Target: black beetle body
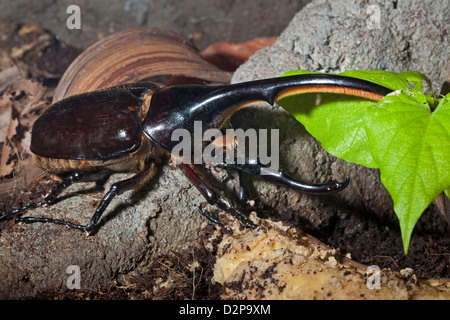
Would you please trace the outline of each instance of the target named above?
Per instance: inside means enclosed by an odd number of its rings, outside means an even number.
[[[52,203],[62,191],[73,183],[102,175],[117,171],[139,171],[136,175],[113,185],[103,198],[88,224],[82,225],[50,218],[18,217],[17,221],[30,222],[51,222],[86,231],[90,233],[114,196],[128,190],[142,186],[154,176],[162,153],[170,153],[176,142],[172,141],[172,133],[177,129],[185,129],[192,133],[195,120],[203,123],[202,130],[221,127],[234,112],[256,101],[264,101],[272,104],[284,97],[294,94],[313,92],[336,93],[351,95],[374,100],[381,100],[390,90],[373,83],[348,77],[333,75],[310,74],[261,80],[229,85],[215,86],[183,85],[165,88],[149,83],[123,85],[69,97],[54,104],[35,122],[32,131],[31,150],[37,165],[50,172],[65,177],[52,193],[43,200],[12,211],[0,217],[0,221],[30,208]],[[253,227],[253,222],[240,212],[223,201],[194,165],[183,163],[178,165],[208,201],[236,217],[245,225]],[[341,183],[335,181],[322,185],[307,185],[279,171],[261,178],[295,190],[312,194],[329,194],[345,189],[349,180]],[[264,164],[247,162],[243,164],[228,165],[242,172],[259,175]],[[219,222],[214,216],[204,213],[212,221]]]
[[[134,84],[119,86],[69,97],[54,104],[43,113],[33,125],[30,149],[34,155],[34,159],[38,166],[52,173],[57,174],[78,170],[89,171],[97,171],[103,167],[113,171],[134,171],[142,169],[147,158],[151,156],[151,143],[143,136],[141,123],[147,109],[144,102],[146,94],[150,95],[158,86],[154,84],[147,83],[138,85]]]
[[[80,99],[75,96],[55,104],[50,108],[34,123],[32,139],[30,149],[35,154],[51,158],[86,160],[108,160],[134,151],[139,147],[142,131],[139,120],[140,102],[138,97],[124,90],[108,91],[91,93],[94,99],[89,99],[89,94],[85,99],[93,104],[80,104]]]

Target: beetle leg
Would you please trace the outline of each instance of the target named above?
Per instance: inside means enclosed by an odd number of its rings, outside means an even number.
[[[242,202],[246,203],[249,201],[250,197],[250,192],[248,188],[248,174],[245,172],[240,170],[238,171],[239,187],[239,200]]]
[[[221,224],[222,224],[220,220],[216,217],[209,213],[204,210],[203,209],[201,204],[199,208],[201,214],[206,217],[206,218],[212,222],[220,225]]]
[[[242,203],[246,203],[247,204],[250,199],[250,193],[249,186],[250,182],[249,179],[249,174],[246,172],[240,170],[238,171],[239,191],[239,199]],[[223,128],[225,130],[229,129],[233,129],[233,126],[229,119],[227,120]],[[224,142],[224,152],[226,152],[226,149],[233,148],[231,145],[227,145],[226,138],[225,134],[222,139]],[[236,139],[232,140],[237,144],[237,143]]]
[[[284,173],[282,169],[276,170],[276,171],[261,163],[258,157],[256,161],[250,161],[247,157],[244,164],[239,164],[234,161],[234,163],[228,163],[217,165],[221,167],[230,167],[237,170],[260,176],[261,178],[276,184],[304,193],[316,195],[325,195],[334,193],[342,190],[346,188],[349,182],[349,177],[343,182],[338,182],[334,180],[326,184],[320,184],[310,185],[300,181]]]
[[[70,222],[57,219],[32,217],[21,217],[17,218],[18,221],[28,223],[40,222],[53,223],[66,226],[84,231],[91,235],[94,227],[108,206],[115,196],[132,189],[139,188],[154,176],[157,170],[155,163],[152,162],[141,171],[129,179],[123,180],[113,184],[108,191],[103,197],[94,214],[90,221],[85,225],[75,224]]]
[[[232,207],[226,202],[220,198],[216,191],[208,184],[202,174],[198,169],[193,166],[182,163],[179,166],[180,168],[187,177],[200,192],[205,198],[209,204],[214,205],[218,207],[226,212],[230,214],[241,222],[244,226],[248,227],[255,228],[256,226],[250,219],[236,209]],[[212,222],[218,221],[214,216]],[[211,217],[208,213],[207,218]]]
[[[20,213],[29,209],[40,207],[46,205],[52,204],[59,195],[68,187],[74,183],[79,181],[85,174],[82,172],[74,172],[65,178],[53,189],[49,195],[42,200],[38,202],[32,203],[17,209],[15,209],[4,215],[0,216],[0,221],[1,221],[11,216],[17,215]]]

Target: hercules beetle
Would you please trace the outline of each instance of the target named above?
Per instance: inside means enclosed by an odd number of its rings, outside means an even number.
[[[210,86],[202,85],[182,85],[166,87],[151,83],[127,84],[72,96],[54,103],[37,119],[32,128],[31,150],[36,164],[43,169],[64,178],[45,199],[22,207],[0,216],[0,220],[16,215],[25,210],[52,203],[60,193],[74,182],[98,179],[113,172],[128,171],[139,172],[131,178],[115,183],[103,197],[92,218],[86,225],[82,225],[56,219],[35,217],[16,217],[17,222],[49,222],[64,225],[91,233],[95,225],[111,201],[116,195],[143,185],[154,176],[161,153],[169,154],[176,143],[171,138],[175,129],[182,128],[192,132],[195,121],[202,121],[202,130],[221,128],[234,112],[256,101],[264,101],[273,104],[284,97],[295,94],[312,92],[335,93],[357,96],[373,100],[381,100],[390,90],[374,83],[345,76],[317,74],[308,74],[260,80],[235,84]],[[245,226],[254,227],[253,222],[242,213],[225,202],[200,173],[195,165],[183,163],[179,167],[206,199],[211,204],[234,216]],[[261,175],[262,178],[291,189],[311,194],[330,194],[344,189],[348,184],[348,180],[340,183],[335,181],[320,185],[307,185],[287,175],[280,170],[270,175]],[[264,166],[258,161],[252,162],[247,161],[243,164],[233,164],[232,167],[242,172],[258,175]],[[212,221],[219,222],[214,216],[204,213]]]

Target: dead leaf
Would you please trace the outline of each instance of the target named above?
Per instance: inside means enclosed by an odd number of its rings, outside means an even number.
[[[0,176],[5,176],[11,174],[14,168],[14,162],[10,160],[11,156],[14,152],[14,150],[11,146],[10,140],[7,136],[7,138],[3,143],[0,156]],[[7,135],[14,134],[15,129],[19,123],[17,119],[11,119],[10,123],[9,121],[9,126]]]
[[[8,166],[8,161],[12,152],[12,149],[8,140],[11,133],[11,127],[16,127],[19,122],[12,119],[12,104],[8,96],[5,95],[0,98],[0,141],[1,145],[0,164],[0,176],[10,174],[14,166],[11,161]]]
[[[0,98],[0,142],[4,142],[6,139],[8,131],[9,125],[12,115],[12,108],[11,104],[5,105],[2,100],[6,100],[2,98],[4,97]]]
[[[0,98],[0,141],[2,141],[0,151],[0,176],[4,177],[12,174],[14,170],[18,172],[19,162],[30,154],[29,148],[31,127],[39,114],[30,112],[38,108],[44,109],[46,105],[44,97],[46,90],[41,84],[24,79],[21,79],[10,84],[5,90]],[[18,130],[19,126],[21,130]]]
[[[251,56],[257,51],[267,46],[272,46],[276,38],[270,37],[264,37],[260,38],[256,38],[239,44],[227,42],[221,42],[213,44],[206,48],[201,54],[211,63],[217,66],[221,69],[229,71],[234,71]]]
[[[3,92],[9,84],[22,78],[23,78],[23,72],[19,69],[17,65],[16,65],[9,67],[1,71],[0,72],[0,92]]]

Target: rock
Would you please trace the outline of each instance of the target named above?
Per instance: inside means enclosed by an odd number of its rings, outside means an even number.
[[[435,92],[439,92],[449,67],[450,42],[447,40],[450,8],[443,3],[428,1],[408,3],[379,1],[371,5],[364,1],[331,1],[319,0],[312,2],[296,15],[274,44],[257,52],[234,73],[232,83],[279,76],[285,72],[300,69],[335,73],[351,70],[377,69],[399,72],[411,70],[422,72],[430,78]],[[341,180],[348,176],[351,180],[350,185],[343,193],[330,197],[313,197],[289,191],[278,192],[274,186],[260,182],[257,188],[269,205],[283,212],[300,216],[316,228],[325,228],[335,216],[344,217],[353,212],[373,215],[379,219],[387,219],[397,225],[391,197],[380,182],[378,171],[342,161],[330,155],[289,115],[278,107],[267,106],[263,116],[259,109],[243,110],[234,116],[236,126],[263,128],[280,128],[281,154],[286,168],[302,179],[311,183],[321,183],[332,178]]]
[[[70,266],[79,266],[81,289],[93,290],[100,287],[108,287],[113,279],[120,273],[126,273],[149,261],[153,255],[167,253],[173,250],[180,251],[195,243],[198,236],[198,230],[204,218],[198,213],[198,206],[203,201],[181,172],[165,166],[154,183],[150,183],[149,187],[134,196],[127,192],[113,200],[110,207],[102,218],[97,232],[89,237],[80,231],[51,224],[23,224],[3,223],[0,238],[0,299],[9,299],[32,298],[43,290],[61,291],[68,290],[67,283],[73,272],[67,272]],[[94,191],[92,183],[81,183],[71,187],[55,205],[28,211],[25,215],[50,216],[82,223],[89,221],[104,191]],[[113,183],[130,175],[119,174],[113,176],[105,185],[106,189]]]
[[[437,299],[445,300],[450,297],[449,281],[441,280],[419,280],[410,267],[397,272],[389,270],[381,270],[375,266],[365,266],[341,255],[339,251],[324,244],[297,229],[281,225],[266,219],[254,230],[238,228],[231,223],[226,226],[231,229],[225,233],[218,247],[213,280],[223,285],[226,289],[221,299],[248,300],[386,300],[414,300]]]
[[[156,255],[182,249],[196,242],[203,217],[198,214],[198,206],[205,200],[180,172],[166,165],[154,181],[133,198],[128,192],[116,198],[100,222],[100,228],[94,236],[88,237],[79,231],[46,224],[2,226],[0,237],[0,299],[34,297],[44,289],[67,290],[68,266],[75,265],[80,267],[81,286],[84,290],[105,287],[120,273],[125,273],[147,263]],[[288,70],[301,69],[337,72],[349,69],[384,69],[392,71],[416,70],[427,74],[437,87],[443,81],[449,54],[448,29],[450,8],[442,2],[428,1],[410,3],[380,1],[380,29],[368,30],[367,23],[370,16],[366,1],[329,1],[319,0],[313,2],[299,12],[273,46],[258,52],[236,72],[233,82],[276,76]],[[348,175],[352,178],[350,187],[343,193],[328,197],[312,197],[285,190],[256,180],[255,185],[264,202],[277,210],[281,216],[306,226],[327,228],[335,218],[359,212],[371,214],[388,214],[394,220],[391,199],[379,180],[377,171],[339,161],[322,150],[319,144],[294,120],[280,108],[265,106],[258,109],[241,110],[233,119],[235,126],[258,128],[280,128],[281,153],[281,165],[303,180],[313,183],[324,183],[332,178],[341,179]],[[93,185],[80,184],[71,188],[55,206],[29,211],[30,215],[51,215],[62,219],[67,218],[82,222],[90,218],[103,192],[81,192],[85,186],[92,191]],[[222,190],[233,191],[236,184],[229,180]],[[115,174],[105,187],[124,177]],[[229,174],[221,172],[216,179],[229,178]],[[248,119],[258,119],[252,123]]]

